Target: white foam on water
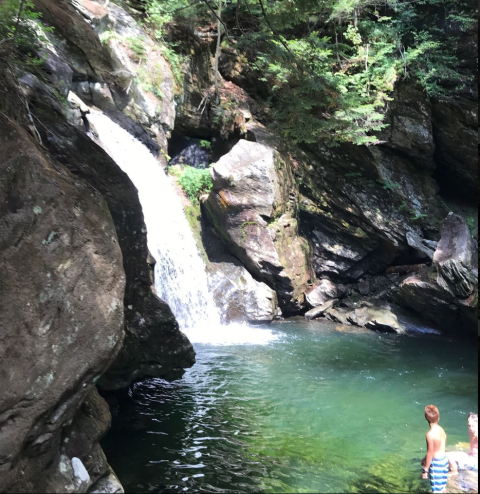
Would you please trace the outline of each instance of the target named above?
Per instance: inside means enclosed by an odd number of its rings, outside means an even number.
[[[241,345],[267,345],[278,339],[278,335],[274,334],[273,330],[259,327],[253,327],[241,324],[231,324],[220,327],[209,327],[208,325],[200,324],[186,332],[190,341],[194,344],[208,344],[216,346]]]
[[[270,330],[242,325],[222,325],[220,313],[208,288],[205,266],[199,252],[180,199],[161,165],[143,144],[99,111],[92,110],[87,116],[93,126],[104,149],[130,178],[137,189],[143,210],[147,234],[148,248],[156,261],[155,270],[155,288],[158,296],[167,302],[179,323],[180,329],[186,333],[192,343],[200,343],[216,345],[267,344],[277,338]]]

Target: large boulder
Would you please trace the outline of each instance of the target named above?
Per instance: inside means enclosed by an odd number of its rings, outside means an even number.
[[[251,323],[270,322],[278,316],[277,297],[276,292],[264,283],[256,281],[244,267],[233,258],[231,262],[209,263],[208,276],[208,285],[216,303],[221,311],[225,322],[247,322]]]
[[[450,213],[444,222],[442,228],[442,236],[434,255],[434,265],[410,276],[401,283],[397,296],[399,303],[421,314],[426,318],[434,322],[444,331],[450,333],[459,333],[464,332],[472,334],[476,333],[476,326],[478,295],[478,250],[467,226],[460,216]]]
[[[315,307],[319,306],[323,304],[328,300],[338,298],[340,298],[346,294],[347,290],[345,286],[338,284],[334,283],[328,279],[320,279],[315,285],[310,288],[305,292],[305,296],[306,300],[311,307]]]
[[[405,333],[405,328],[399,321],[395,313],[389,309],[372,307],[361,307],[356,309],[344,308],[330,308],[326,311],[328,319],[345,324],[351,324],[359,327],[386,332]]]
[[[297,190],[291,165],[280,153],[270,146],[244,140],[240,140],[229,153],[222,157],[212,169],[213,189],[205,203],[207,213],[211,222],[230,253],[239,259],[256,279],[264,281],[277,292],[281,309],[287,315],[298,311],[304,304],[304,293],[311,276],[309,266],[308,243],[298,233],[298,225],[296,217],[297,201]]]
[[[64,427],[71,422],[77,410],[101,375],[110,365],[122,347],[124,319],[123,303],[125,287],[122,253],[108,205],[98,191],[56,162],[23,130],[10,119],[0,115],[0,312],[0,379],[2,391],[0,395],[0,491],[39,492],[38,486],[59,464],[60,443]]]

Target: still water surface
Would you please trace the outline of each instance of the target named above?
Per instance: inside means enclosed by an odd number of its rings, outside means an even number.
[[[197,362],[182,379],[172,383],[159,379],[151,379],[135,385],[122,422],[118,421],[103,443],[107,457],[128,492],[429,492],[428,483],[420,479],[419,462],[425,453],[426,422],[423,417],[424,406],[433,402],[441,409],[441,424],[447,430],[449,447],[468,440],[466,419],[469,412],[478,410],[478,347],[476,342],[451,340],[432,335],[398,336],[366,331],[355,333],[337,331],[335,324],[297,322],[250,328],[246,339],[241,336],[242,329],[236,326],[237,337],[213,338],[195,343]]]

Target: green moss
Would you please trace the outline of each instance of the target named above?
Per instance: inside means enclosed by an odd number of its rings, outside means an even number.
[[[241,233],[241,240],[242,242],[245,240],[246,236],[246,228],[250,226],[258,225],[258,223],[254,221],[245,221],[240,225]]]
[[[193,203],[185,208],[185,212],[187,220],[192,231],[200,253],[205,263],[208,263],[208,257],[204,248],[202,240],[201,213],[200,205],[198,201]]]

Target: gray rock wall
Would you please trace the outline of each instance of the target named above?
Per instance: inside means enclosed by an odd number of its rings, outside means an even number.
[[[72,419],[83,400],[120,351],[123,341],[125,276],[121,251],[112,218],[106,202],[97,190],[73,175],[47,154],[21,127],[2,115],[0,119],[0,274],[0,432],[0,490],[35,491],[39,475],[57,458],[63,429]]]

